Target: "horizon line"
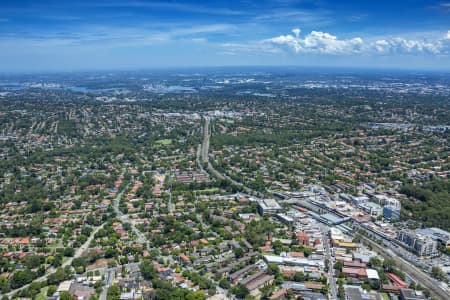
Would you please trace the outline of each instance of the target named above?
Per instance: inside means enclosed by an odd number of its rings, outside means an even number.
[[[69,69],[25,70],[7,70],[0,71],[0,76],[11,75],[28,75],[51,74],[87,73],[124,72],[135,72],[133,73],[146,72],[177,71],[188,70],[195,71],[193,70],[230,69],[250,69],[254,68],[261,69],[297,69],[299,72],[301,68],[305,68],[309,69],[304,71],[326,70],[335,71],[378,71],[401,72],[411,73],[415,72],[436,73],[450,73],[450,69],[444,68],[412,68],[390,67],[382,66],[378,67],[374,66],[331,66],[309,65],[211,65],[199,66],[194,65],[192,66],[167,66],[135,68],[113,68]]]

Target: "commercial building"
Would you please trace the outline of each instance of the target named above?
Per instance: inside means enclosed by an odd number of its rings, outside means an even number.
[[[372,199],[372,201],[382,206],[391,206],[395,207],[399,209],[401,208],[401,204],[400,201],[394,198],[383,195],[374,195]]]
[[[426,298],[423,293],[423,292],[410,289],[401,289],[399,299],[402,300],[422,300],[426,299]]]
[[[383,207],[383,216],[385,219],[392,220],[396,220],[400,218],[400,208],[393,206],[388,205]]]
[[[281,213],[276,215],[277,219],[281,222],[285,224],[292,225],[294,223],[294,219],[292,217],[285,214],[281,214]]]
[[[345,238],[341,230],[337,228],[333,227],[331,227],[330,230],[330,238],[334,241],[343,241]]]
[[[344,286],[346,298],[346,300],[371,300],[372,298],[370,293],[362,289],[361,287],[357,286]]]
[[[283,209],[282,208],[275,199],[263,199],[258,201],[258,213],[259,211],[260,215],[269,214],[275,214],[281,211]]]
[[[316,267],[320,269],[324,269],[324,262],[321,260],[313,260],[305,258],[301,258],[285,256],[264,255],[264,260],[268,263],[274,263],[280,265],[300,266],[311,267]]]
[[[367,203],[362,203],[359,205],[357,206],[359,207],[369,214],[374,216],[378,216],[382,215],[383,210],[381,206],[375,203],[371,202],[365,202]]]
[[[369,202],[369,198],[366,196],[358,196],[358,197],[350,195],[351,203],[356,206],[360,207],[361,205],[366,203]]]
[[[420,233],[420,231],[400,230],[397,235],[397,239],[409,247],[415,253],[420,256],[432,256],[437,254],[437,242],[429,236]]]
[[[450,247],[450,233],[446,231],[439,228],[426,228],[422,229],[416,230],[416,232],[429,237],[436,241],[440,244],[446,247]]]
[[[346,217],[347,218],[342,218],[330,213],[325,214],[319,216],[322,222],[327,224],[330,225],[337,225],[341,224],[350,220],[350,218]]]

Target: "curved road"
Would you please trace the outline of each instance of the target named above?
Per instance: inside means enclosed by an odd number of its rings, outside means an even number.
[[[97,232],[104,227],[106,223],[104,223],[94,228],[86,242],[77,249],[76,250],[74,256],[69,258],[64,262],[62,263],[61,267],[64,267],[70,265],[74,259],[80,257],[84,251],[88,249],[90,244],[94,237]],[[40,282],[46,280],[48,276],[56,272],[56,270],[54,267],[50,267],[44,275],[35,279],[33,282]],[[13,290],[7,293],[2,296],[12,297],[16,293],[25,289],[29,287],[31,283],[23,286],[17,289]],[[126,188],[124,190],[117,194],[114,200],[114,204],[119,201]]]
[[[210,118],[205,115],[205,121],[203,133],[204,132],[203,141],[200,147],[201,159],[202,163],[207,163],[207,169],[210,174],[217,178],[222,180],[226,180],[230,182],[234,185],[240,188],[245,192],[252,195],[259,197],[264,197],[261,193],[254,190],[246,186],[242,183],[235,180],[225,174],[221,173],[215,169],[209,161],[208,152],[209,154],[210,138],[210,133],[209,129],[210,125]],[[203,166],[200,167],[203,169]]]
[[[121,197],[124,191],[129,187],[130,183],[128,183],[128,184],[121,193],[118,194],[114,200],[113,204],[113,208],[117,216],[121,221],[125,223],[129,223],[131,226],[132,231],[136,234],[137,238],[137,242],[141,244],[146,244],[148,241],[144,234],[139,230],[135,227],[134,221],[129,219],[128,215],[122,213],[119,208],[119,205]]]
[[[68,258],[65,262],[62,263],[61,267],[64,267],[70,265],[74,259],[80,257],[83,253],[83,252],[89,248],[89,246],[95,235],[101,228],[103,228],[106,223],[104,223],[94,228],[96,229],[94,229],[91,233],[91,234],[84,244],[79,247],[76,251],[73,257]],[[40,277],[36,278],[33,282],[40,282],[45,280],[52,274],[56,272],[56,270],[54,267],[50,267],[47,271],[46,274]],[[30,283],[3,295],[4,296],[11,297],[16,293],[21,291],[29,287],[31,283]]]

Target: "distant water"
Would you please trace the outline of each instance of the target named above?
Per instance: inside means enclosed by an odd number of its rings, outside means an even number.
[[[89,93],[94,93],[113,92],[122,92],[127,91],[127,90],[119,88],[111,88],[95,89],[91,89],[86,87],[78,86],[71,86],[63,88],[69,90],[76,92]]]
[[[26,87],[17,82],[0,82],[0,90],[7,91],[17,91],[26,89]]]
[[[195,88],[191,87],[181,86],[177,85],[174,85],[170,86],[156,86],[144,87],[144,90],[149,92],[160,93],[196,93],[197,91]]]
[[[0,91],[17,91],[31,89],[57,90],[69,90],[74,92],[87,93],[97,93],[120,92],[128,92],[128,90],[121,88],[109,88],[91,89],[86,87],[80,86],[31,86],[28,84],[24,84],[17,82],[0,82]]]

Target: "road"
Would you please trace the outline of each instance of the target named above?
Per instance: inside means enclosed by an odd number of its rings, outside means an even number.
[[[330,294],[330,298],[328,299],[334,300],[338,299],[337,298],[337,291],[336,280],[334,276],[334,259],[331,254],[331,248],[330,250],[329,240],[327,232],[328,228],[324,227],[322,229],[323,238],[323,242],[325,247],[326,255],[329,264],[328,268],[329,276]]]
[[[63,262],[62,267],[64,267],[72,264],[73,259],[80,257],[89,247],[90,244],[94,238],[95,234],[101,229],[103,228],[106,223],[104,223],[99,226],[98,226],[94,229],[89,237],[85,243],[80,247],[76,250],[74,256],[68,259],[67,261]]]
[[[432,278],[421,270],[397,254],[398,249],[394,249],[386,248],[390,241],[386,241],[382,236],[377,236],[376,239],[379,240],[383,240],[383,247],[375,241],[370,238],[361,235],[361,239],[365,240],[367,242],[382,256],[386,258],[391,258],[395,260],[399,269],[404,272],[408,274],[411,278],[418,282],[423,286],[427,288],[431,293],[439,299],[449,299],[448,293],[440,287],[440,282]],[[296,203],[307,208],[308,209],[317,212],[323,211],[324,209],[313,204],[305,201],[297,201],[299,200],[293,202]],[[354,222],[353,224],[358,228],[366,230],[360,223]],[[400,246],[395,245],[396,248]]]
[[[207,170],[209,174],[221,180],[226,180],[230,182],[235,186],[239,188],[243,191],[251,195],[259,197],[265,197],[262,193],[256,191],[233,179],[227,175],[219,172],[215,169],[209,161],[209,155],[208,157],[210,142],[210,129],[209,131],[210,123],[210,118],[205,115],[205,121],[203,133],[203,141],[200,147],[201,159],[202,163],[207,163]],[[201,169],[203,170],[203,166]]]
[[[394,260],[399,270],[406,273],[413,279],[418,282],[429,290],[433,296],[443,300],[449,299],[449,294],[440,287],[440,282],[432,278],[426,274],[424,272],[405,260],[389,249],[386,249],[370,239],[364,236],[360,236],[362,240],[368,242],[379,254],[385,258],[390,258]]]
[[[205,163],[209,161],[208,152],[209,152],[210,140],[210,133],[209,129],[210,125],[210,121],[209,117],[205,116],[204,119],[205,119],[205,123],[203,129],[203,133],[204,137],[203,138],[203,142],[201,148],[201,154],[202,162]]]
[[[175,207],[172,201],[172,194],[171,189],[170,187],[167,191],[167,192],[169,196],[168,209],[170,214],[171,212],[171,215],[174,211]]]
[[[110,269],[107,269],[105,273],[105,283],[103,287],[102,293],[100,295],[99,300],[107,300],[107,295],[108,289],[111,285],[115,277],[115,271]]]
[[[114,267],[110,268],[105,268],[107,269],[101,268],[96,270],[101,270],[102,273],[104,269],[104,273],[105,276],[103,290],[101,294],[100,295],[99,300],[106,300],[107,298],[107,291],[114,281],[115,277],[115,272],[117,268],[118,267]],[[128,267],[132,270],[133,269],[139,269],[139,267],[140,263],[129,263],[124,265],[122,265]]]
[[[422,271],[388,249],[382,247],[372,240],[365,237],[361,237],[375,248],[380,255],[387,258],[392,258],[397,262],[399,269],[407,273],[415,280],[419,282],[428,289],[429,289],[431,293],[441,299],[447,299],[448,295],[444,290],[439,287],[439,282],[430,277]],[[210,117],[204,116],[205,121],[203,132],[203,140],[197,150],[197,163],[200,169],[203,170],[203,166],[206,162],[208,172],[215,177],[222,180],[226,180],[251,195],[261,196],[261,193],[255,191],[247,187],[226,175],[219,172],[215,169],[209,161],[210,133]],[[334,270],[334,261],[331,252],[328,239],[324,231],[323,235],[324,244],[329,263],[330,299],[337,299],[337,288],[333,270]],[[118,209],[118,200],[115,204],[115,209],[119,217],[125,217]],[[286,200],[285,203],[295,203],[300,202],[297,200]],[[133,231],[136,230],[142,235],[132,224]],[[316,205],[308,204],[309,208]],[[323,210],[323,208],[314,207],[320,210]]]
[[[149,245],[149,241],[145,235],[138,229],[135,227],[134,220],[131,220],[127,214],[124,214],[120,211],[119,206],[120,200],[122,195],[120,194],[115,198],[113,204],[113,208],[117,215],[117,216],[122,222],[131,224],[130,225],[132,230],[137,237],[136,242],[140,244],[144,245],[148,247]],[[175,262],[174,261],[171,255],[167,256],[162,256],[162,255],[158,257],[165,259],[170,263],[168,264],[172,264]],[[151,251],[158,248],[149,247],[148,250]],[[168,192],[170,196],[170,200],[171,198],[171,192],[169,188]],[[131,183],[132,182],[130,182],[124,190],[128,188]],[[173,203],[168,206],[172,206],[172,209],[174,209]]]
[[[71,265],[72,261],[76,258],[80,257],[83,253],[83,252],[87,250],[95,235],[100,229],[104,227],[106,223],[104,223],[94,228],[90,235],[84,244],[79,247],[75,252],[74,256],[68,259],[62,263],[61,267],[63,267]],[[129,185],[119,193],[116,196],[114,200],[114,206],[113,204],[114,209],[119,216],[119,214],[123,215],[118,208],[119,201],[123,194],[126,189]],[[47,271],[46,274],[34,280],[33,282],[38,282],[46,280],[48,276],[56,272],[56,270],[54,267],[50,267]],[[4,295],[5,296],[10,297],[14,294],[29,287],[30,284],[27,284]],[[131,227],[134,228],[134,226]]]
[[[198,146],[196,156],[196,161],[199,169],[203,172],[205,172],[203,167],[202,160],[201,162],[202,158],[202,153],[201,155],[202,151],[203,147],[202,148],[202,144],[201,142]]]
[[[119,206],[120,200],[124,191],[129,187],[130,183],[124,188],[124,189],[121,193],[117,194],[113,202],[113,208],[118,218],[124,223],[129,223],[131,226],[131,228],[134,233],[137,237],[137,242],[141,244],[147,244],[148,241],[144,234],[139,230],[135,227],[134,221],[129,219],[128,215],[123,214],[121,210],[120,212]]]
[[[104,223],[94,228],[89,237],[84,244],[79,247],[75,252],[74,256],[69,258],[65,261],[62,263],[61,267],[69,266],[75,258],[77,258],[81,256],[85,250],[87,250],[96,233],[102,228],[103,228],[106,223]],[[52,274],[56,272],[56,270],[54,267],[50,267],[47,271],[46,274],[34,280],[33,282],[40,282],[45,280]],[[30,283],[3,295],[4,296],[10,297],[14,295],[16,293],[29,287],[31,283]]]

